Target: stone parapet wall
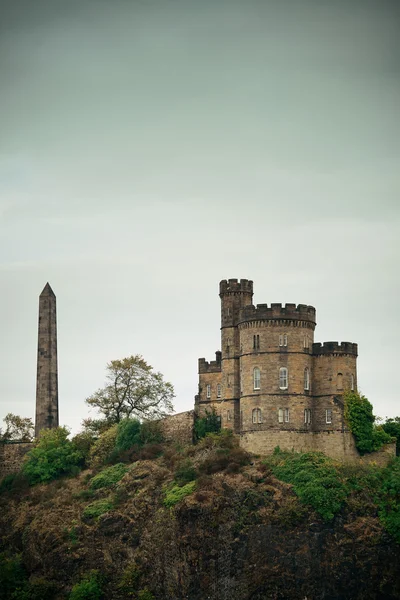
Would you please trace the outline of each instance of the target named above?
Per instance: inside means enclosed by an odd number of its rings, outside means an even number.
[[[245,433],[240,436],[240,444],[245,450],[255,454],[266,455],[271,454],[278,445],[281,450],[299,452],[318,451],[323,452],[329,457],[346,462],[354,462],[384,466],[388,464],[395,456],[395,443],[384,445],[379,451],[362,456],[358,453],[353,436],[350,432],[331,431],[317,432],[304,432],[277,430],[255,431]]]
[[[194,410],[191,410],[166,417],[161,422],[162,428],[166,441],[182,444],[191,444],[193,441],[193,432],[195,415]]]
[[[13,443],[0,443],[0,479],[12,473],[16,473],[21,469],[25,456],[29,450],[33,448],[34,444],[27,442],[15,442]]]

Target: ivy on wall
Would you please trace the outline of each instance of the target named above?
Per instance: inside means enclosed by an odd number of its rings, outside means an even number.
[[[345,408],[345,418],[352,433],[354,435],[356,446],[361,454],[369,453],[377,450],[387,443],[394,441],[391,435],[385,432],[383,428],[375,425],[375,418],[372,405],[366,397],[355,391],[349,391],[344,394]]]

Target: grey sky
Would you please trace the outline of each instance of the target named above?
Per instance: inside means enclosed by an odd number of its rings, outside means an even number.
[[[1,339],[0,418],[9,411],[26,416],[34,416],[38,295],[48,280],[58,297],[60,421],[76,430],[88,411],[83,399],[103,384],[106,362],[139,352],[176,387],[176,410],[191,409],[197,386],[197,357],[212,358],[219,345],[219,279],[234,277],[254,279],[255,302],[291,302],[313,304],[317,310],[316,341],[345,340],[359,342],[358,382],[380,416],[400,414],[396,380],[399,361],[400,105],[400,4],[383,0],[336,1],[132,0],[35,0],[0,2],[0,321]]]

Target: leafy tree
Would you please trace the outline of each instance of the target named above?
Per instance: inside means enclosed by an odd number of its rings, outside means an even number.
[[[382,429],[388,434],[396,438],[396,455],[400,457],[400,417],[396,417],[392,418],[387,418],[385,422],[382,425]]]
[[[164,381],[162,374],[153,370],[139,354],[119,360],[114,360],[107,364],[106,386],[96,391],[93,395],[86,399],[87,404],[98,409],[107,423],[119,423],[123,418],[152,419],[162,418],[173,411],[174,390],[172,384]]]
[[[34,435],[34,426],[31,418],[24,418],[9,412],[4,419],[6,427],[4,433],[0,432],[0,441],[10,441],[12,440],[26,442],[32,442]]]
[[[27,455],[27,459],[23,466],[22,470],[29,480],[32,485],[37,483],[49,481],[63,475],[76,473],[83,462],[83,455],[77,448],[68,438],[69,432],[66,427],[59,427],[48,430],[42,430],[37,444]]]

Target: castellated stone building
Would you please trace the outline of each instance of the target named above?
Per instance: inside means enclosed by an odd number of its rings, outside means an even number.
[[[200,416],[213,407],[221,418],[222,427],[231,429],[240,436],[241,444],[244,448],[255,453],[268,454],[278,445],[281,449],[308,450],[320,450],[332,456],[357,455],[353,438],[344,421],[343,393],[345,389],[357,390],[357,344],[349,342],[335,342],[315,343],[316,312],[313,306],[289,304],[253,305],[253,281],[231,279],[220,281],[221,315],[221,351],[217,351],[215,361],[208,362],[203,358],[199,358],[199,390],[195,400],[195,411]]]

